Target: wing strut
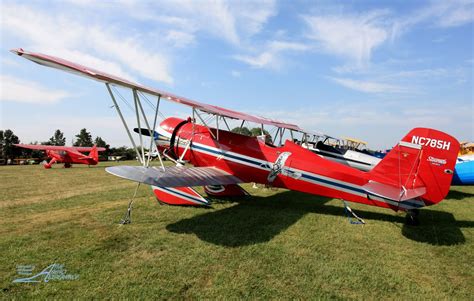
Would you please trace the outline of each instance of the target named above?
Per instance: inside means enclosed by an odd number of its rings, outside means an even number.
[[[160,98],[159,96],[157,106],[155,112],[154,119],[153,132],[150,127],[149,123],[140,100],[138,96],[136,89],[135,91],[136,97],[138,105],[146,125],[149,132],[149,133],[153,133],[150,137],[150,145],[148,154],[148,158],[147,158],[145,163],[144,166],[148,167],[151,160],[151,155],[154,138],[154,134],[156,129],[156,123],[157,117],[159,110],[159,102]],[[162,169],[165,170],[165,168],[161,159],[161,155],[158,155]],[[140,132],[140,138],[142,138],[142,134]],[[142,145],[142,153],[143,151],[143,143]],[[141,128],[139,123],[138,125],[140,129]]]
[[[115,108],[120,118],[130,140],[135,150],[137,157],[142,165],[142,166],[146,167],[150,166],[151,156],[153,150],[154,134],[150,135],[149,151],[147,157],[145,154],[145,148],[143,136],[141,131],[138,132],[139,136],[139,147],[137,144],[131,134],[130,129],[126,121],[116,100],[114,93],[111,88],[110,83],[105,83],[106,86],[112,100]],[[142,119],[149,133],[155,133],[160,104],[161,102],[161,95],[158,95],[156,107],[154,110],[153,127],[150,127],[150,123],[147,117],[139,95],[139,90],[135,89],[132,89],[134,104],[134,108],[130,107],[134,111],[138,128],[141,128]],[[158,156],[162,170],[164,171],[165,169],[162,159],[160,154]],[[148,102],[148,103],[152,108],[154,107],[150,101],[142,94]]]
[[[141,125],[140,121],[141,119],[139,115],[139,106],[141,109],[141,105],[139,105],[140,102],[138,98],[137,91],[136,89],[133,89],[133,94],[135,111],[136,115],[137,123],[138,128],[141,129]],[[141,131],[140,130],[139,137],[141,151],[141,155],[140,160],[143,166],[145,166],[145,159],[144,150],[143,139]],[[148,133],[153,133],[149,136],[152,138],[154,137],[154,132],[149,131],[151,132]],[[148,125],[147,123],[148,130],[150,130]],[[146,116],[145,119],[146,121]]]
[[[148,130],[148,133],[151,133],[148,155],[147,157],[145,156],[144,143],[142,133],[142,131],[139,131],[140,152],[131,134],[130,130],[117,102],[114,93],[113,93],[109,83],[105,84],[113,102],[116,110],[121,120],[129,138],[134,148],[138,158],[143,167],[148,168],[151,161],[151,154],[153,150],[154,135],[156,128],[157,119],[160,105],[161,95],[158,95],[157,103],[154,114],[153,124],[153,128],[150,127],[150,124],[146,115],[137,90],[132,88],[135,114],[138,128],[141,129],[141,122],[142,118]],[[127,224],[131,223],[131,215],[134,201],[141,183],[138,182],[133,195],[129,202],[128,207],[123,219],[120,222],[120,224]],[[163,173],[165,169],[160,153],[159,152],[158,156]],[[146,98],[143,94],[142,96]]]
[[[137,154],[138,158],[141,158],[137,148],[134,140],[132,137],[127,124],[122,114],[119,106],[117,102],[113,93],[110,88],[110,84],[109,83],[105,83],[105,84],[110,95],[114,103],[114,107],[115,107],[117,112],[120,117],[123,124],[127,132],[129,138]]]
[[[154,117],[153,128],[153,137],[150,137],[150,141],[149,154],[147,162],[147,166],[149,166],[151,159],[151,150],[153,145],[154,137],[154,132],[156,129],[157,117],[159,112],[159,108],[160,104],[161,96],[158,96],[156,108]],[[158,156],[161,166],[164,172],[165,168],[163,162],[158,149]]]
[[[214,139],[218,140],[218,137],[216,137],[210,128],[207,124],[203,119],[199,113],[195,108],[193,108],[193,112],[195,112],[195,113],[201,121],[205,127],[206,126],[209,130],[209,131],[213,137]]]

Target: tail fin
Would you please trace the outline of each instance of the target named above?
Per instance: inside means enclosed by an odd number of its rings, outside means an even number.
[[[98,146],[94,145],[91,150],[89,154],[89,158],[90,156],[94,161],[98,162],[99,159],[97,147]]]
[[[382,194],[381,191],[389,191],[394,189],[398,189],[399,195],[398,201],[410,198],[421,197],[427,205],[438,203],[445,198],[450,188],[451,183],[459,149],[459,142],[453,137],[447,134],[433,129],[423,128],[415,128],[408,133],[369,174],[371,180],[368,185]]]

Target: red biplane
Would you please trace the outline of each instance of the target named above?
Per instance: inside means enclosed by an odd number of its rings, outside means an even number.
[[[92,147],[73,147],[61,146],[39,145],[18,144],[14,144],[15,146],[28,149],[45,151],[47,156],[52,159],[49,162],[44,164],[45,169],[50,169],[54,163],[64,163],[64,168],[70,168],[74,162],[74,164],[80,164],[95,165],[99,162],[98,156],[98,152],[105,151],[105,148],[97,147],[95,145]],[[89,152],[89,155],[82,154],[85,152]]]
[[[209,205],[208,201],[191,187],[204,186],[207,194],[214,196],[230,196],[247,194],[238,184],[252,182],[375,206],[406,211],[409,221],[416,222],[419,208],[436,204],[445,198],[449,190],[460,142],[451,136],[437,130],[425,128],[416,128],[410,131],[377,166],[367,173],[339,163],[324,159],[294,142],[292,135],[305,132],[298,126],[202,103],[144,86],[83,66],[52,56],[17,49],[12,52],[39,64],[59,69],[99,81],[104,83],[137,154],[142,166],[118,166],[105,169],[110,173],[126,179],[149,185],[160,202],[175,205]],[[115,85],[132,90],[140,143],[138,147],[123,116],[113,91]],[[229,120],[242,120],[241,127],[247,122],[259,123],[264,134],[264,125],[276,128],[274,141],[280,140],[279,144],[274,144],[263,137],[250,137],[230,132]],[[161,99],[192,107],[192,117],[185,120],[173,117],[165,119],[156,127]],[[165,167],[161,162],[161,167],[150,167],[150,156],[144,156],[143,134],[150,136],[149,150],[154,144],[162,155],[176,162],[177,166]],[[146,95],[157,97],[153,118],[148,119],[142,105],[143,98],[152,106]],[[130,222],[131,199],[125,221]],[[284,132],[292,138],[283,142]],[[213,127],[209,121],[209,117],[213,117]],[[195,167],[185,167],[186,162]]]

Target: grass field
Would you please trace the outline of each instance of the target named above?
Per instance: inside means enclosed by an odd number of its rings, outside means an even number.
[[[453,187],[447,199],[438,205],[421,210],[421,227],[404,226],[404,214],[377,208],[354,204],[353,209],[368,223],[364,225],[349,224],[340,201],[283,190],[253,189],[251,185],[244,185],[252,197],[230,201],[214,201],[213,209],[162,206],[157,203],[148,187],[141,187],[134,207],[132,224],[123,226],[118,224],[124,213],[135,184],[107,174],[103,168],[113,163],[106,163],[92,168],[76,165],[69,170],[57,166],[49,171],[37,166],[0,166],[0,295],[1,299],[46,298],[120,298],[191,299],[201,298],[314,299],[472,299],[474,295],[474,187]],[[53,263],[62,264],[69,274],[77,274],[80,278],[73,280],[52,280],[46,283],[12,283],[18,277],[17,268],[21,265],[34,265],[33,275]]]

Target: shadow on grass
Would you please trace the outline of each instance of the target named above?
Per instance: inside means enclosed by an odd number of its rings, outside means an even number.
[[[466,240],[460,228],[470,228],[474,227],[474,222],[468,221],[457,221],[451,213],[432,210],[421,210],[419,216],[421,224],[418,226],[409,226],[404,224],[402,228],[402,234],[409,239],[420,242],[432,244],[433,245],[448,246],[452,245],[463,244]]]
[[[236,205],[222,210],[206,213],[168,225],[166,230],[176,233],[193,233],[202,240],[218,245],[233,247],[251,245],[268,241],[292,225],[307,213],[311,213],[345,217],[342,207],[326,205],[329,199],[291,191],[287,191],[268,197],[252,197],[240,202]],[[411,227],[404,224],[405,218],[401,216],[362,210],[357,210],[357,214],[367,221],[375,220],[400,224],[403,236],[412,240],[437,245],[450,245],[461,244],[465,242],[465,238],[459,227],[474,227],[474,222],[466,221],[456,221],[451,213],[429,210],[422,210],[420,214],[421,226]],[[344,217],[340,222],[348,222]]]
[[[446,197],[446,199],[449,199],[462,200],[466,198],[474,198],[474,194],[468,193],[462,191],[454,190],[452,188],[452,191],[451,189]]]
[[[214,211],[177,222],[166,227],[170,231],[176,233],[193,233],[203,240],[214,244],[233,247],[253,244],[265,242],[270,240],[281,232],[289,227],[310,211],[314,210],[314,207],[322,206],[330,199],[319,198],[320,200],[315,202],[314,197],[306,194],[295,192],[286,192],[267,197],[249,197],[239,201],[237,205],[222,210]]]

